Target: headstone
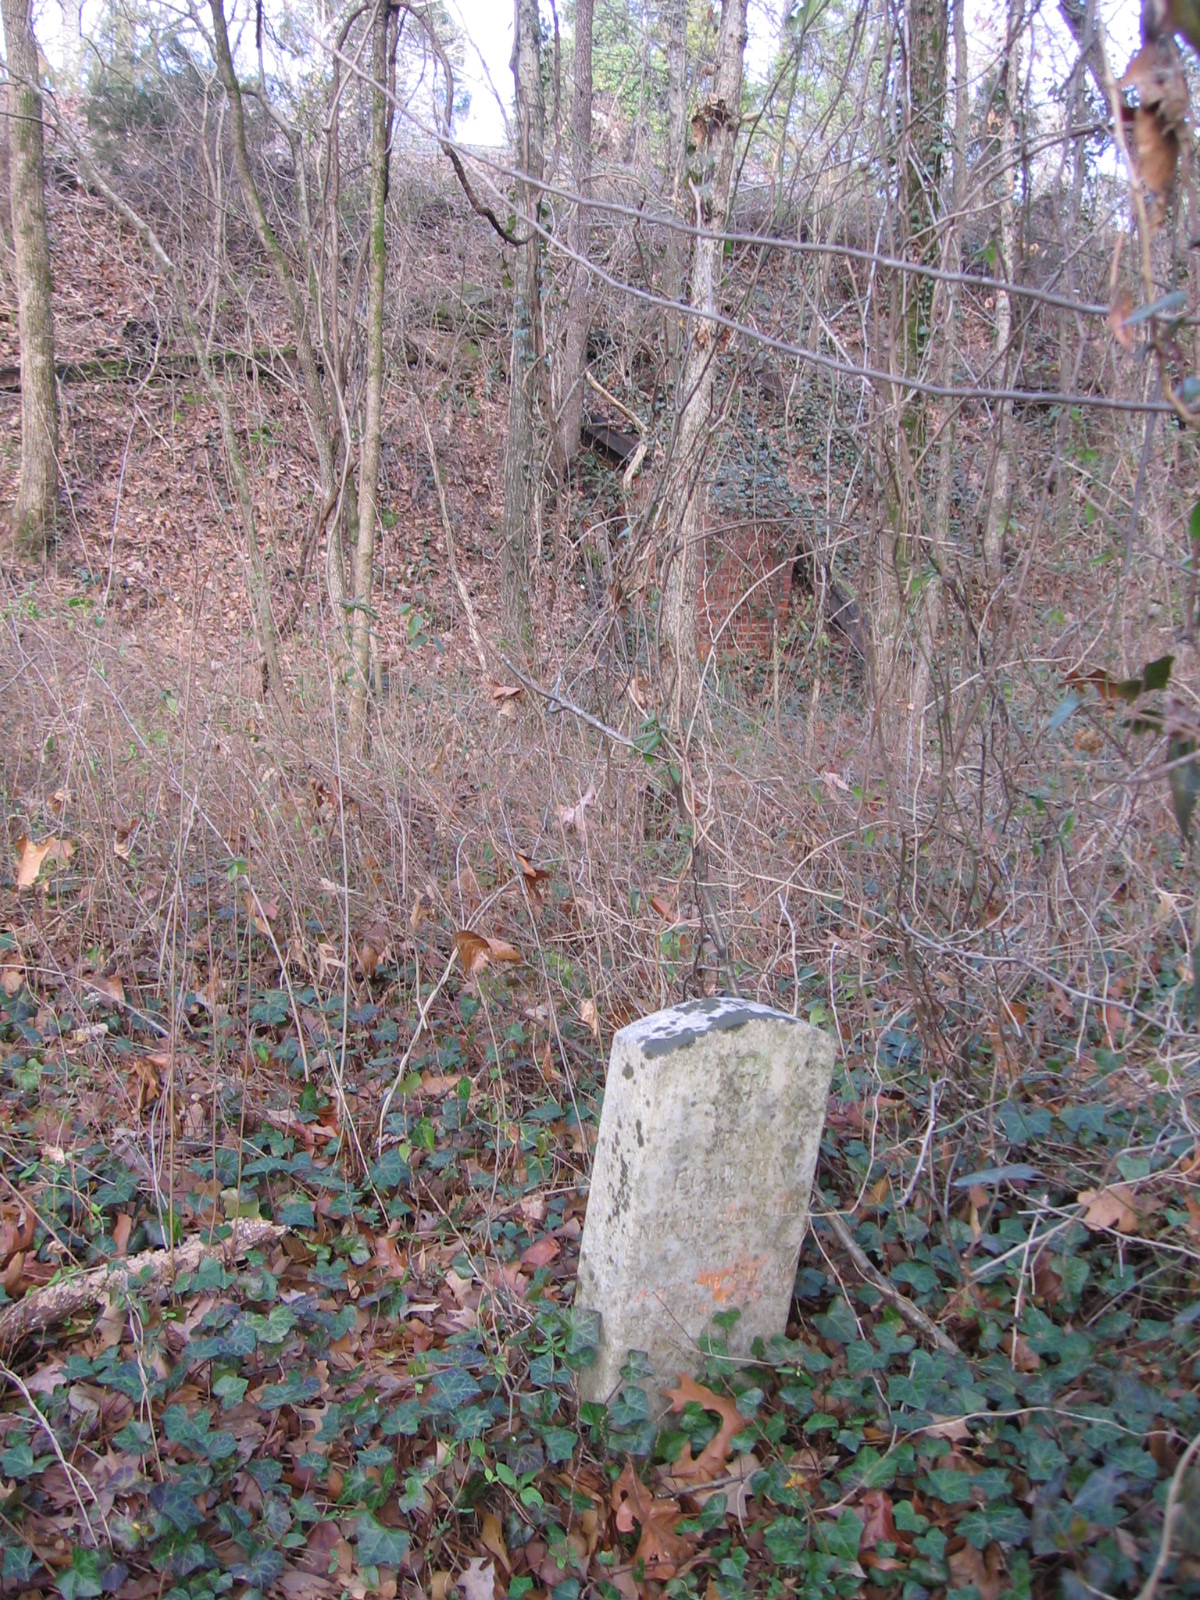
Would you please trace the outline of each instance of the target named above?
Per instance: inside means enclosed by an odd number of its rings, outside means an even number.
[[[804,1234],[835,1052],[831,1039],[807,1024],[757,1003],[709,998],[661,1011],[618,1031],[613,1040],[580,1258],[575,1304],[600,1315],[599,1359],[578,1374],[582,1399],[601,1402],[616,1390],[630,1350],[645,1352],[655,1373],[647,1388],[652,1405],[660,1405],[658,1388],[699,1372],[704,1360],[700,1343],[716,1314],[736,1308],[741,1315],[727,1339],[731,1355],[747,1355],[754,1340],[784,1333]]]

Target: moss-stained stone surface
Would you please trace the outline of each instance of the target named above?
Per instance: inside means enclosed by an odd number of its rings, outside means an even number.
[[[582,1398],[599,1401],[615,1390],[630,1349],[648,1354],[659,1385],[675,1383],[680,1372],[697,1372],[701,1364],[699,1342],[714,1314],[737,1308],[742,1314],[729,1340],[732,1353],[747,1353],[753,1340],[784,1332],[807,1213],[835,1052],[831,1039],[809,1025],[753,1002],[717,999],[692,1002],[654,1014],[618,1032],[613,1041],[579,1270],[576,1303],[601,1315],[599,1361],[579,1375]]]

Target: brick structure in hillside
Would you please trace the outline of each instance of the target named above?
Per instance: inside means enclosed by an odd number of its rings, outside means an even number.
[[[743,657],[752,661],[770,658],[776,635],[785,629],[791,598],[794,561],[802,538],[803,503],[788,483],[779,459],[764,445],[756,451],[728,452],[712,469],[706,493],[705,518],[706,534],[699,603],[700,653],[705,658],[714,648],[720,658]]]

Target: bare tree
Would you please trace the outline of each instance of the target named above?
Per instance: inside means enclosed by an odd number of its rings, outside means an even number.
[[[249,159],[243,92],[233,62],[223,0],[210,0],[214,57],[229,106],[234,165],[250,214],[255,233],[288,305],[292,319],[308,424],[317,458],[322,500],[316,511],[318,529],[328,528],[327,580],[332,604],[343,609],[347,603],[344,561],[337,521],[337,507],[344,506],[352,486],[337,460],[330,404],[324,386],[313,328],[318,298],[303,156],[296,134],[283,126],[293,148],[297,178],[301,234],[308,248],[304,281],[299,280],[269,220]]]
[[[371,153],[365,413],[359,465],[358,524],[353,567],[354,607],[351,624],[351,650],[354,673],[350,704],[351,737],[357,748],[364,748],[370,663],[370,633],[382,422],[384,297],[387,258],[386,213],[394,97],[389,93],[394,75],[396,32],[390,25],[390,0],[377,0],[372,21],[371,86]]]
[[[529,642],[532,628],[530,603],[531,547],[536,543],[538,464],[536,417],[538,409],[541,247],[537,231],[544,164],[544,101],[541,77],[540,23],[537,0],[515,0],[515,33],[512,62],[516,91],[518,162],[524,176],[518,187],[518,199],[525,218],[525,240],[519,248],[514,279],[513,327],[509,379],[509,423],[505,454],[502,572],[502,603],[504,628],[513,641]]]
[[[664,11],[667,33],[666,48],[668,75],[667,188],[672,207],[678,211],[682,200],[682,189],[687,151],[687,114],[686,45],[687,0],[665,0]],[[683,287],[682,240],[673,230],[668,237],[666,251],[665,289],[668,298],[674,302],[680,299]],[[680,348],[680,318],[674,311],[667,311],[667,348],[673,370],[677,362]]]
[[[680,516],[673,521],[662,604],[661,637],[673,727],[682,731],[699,689],[697,610],[702,550],[705,490],[704,466],[714,421],[713,365],[717,346],[718,325],[713,322],[723,255],[721,232],[727,226],[740,112],[744,52],[747,35],[747,0],[723,0],[713,92],[693,118],[696,148],[689,184],[699,228],[694,241],[691,270],[690,303],[696,315],[692,319],[680,386],[682,400],[677,429],[678,468],[683,489]]]
[[[578,258],[586,256],[588,243],[588,210],[586,202],[591,183],[592,157],[592,60],[593,0],[577,0],[575,19],[572,124],[572,175],[578,198],[573,207],[567,233],[568,246],[575,257],[567,281],[564,341],[564,356],[560,375],[557,427],[557,464],[561,475],[579,448],[588,339],[591,316],[591,292],[588,272]]]
[[[18,547],[34,553],[43,550],[54,533],[58,482],[58,427],[51,274],[44,187],[44,142],[37,44],[32,26],[31,0],[1,0],[8,63],[7,116],[9,126],[11,215],[15,257],[21,375],[22,419],[20,479],[11,527]]]
[[[1000,128],[998,157],[999,171],[999,252],[1001,277],[1014,282],[1017,233],[1015,196],[1018,153],[1018,100],[1020,88],[1020,43],[1024,22],[1023,0],[1009,0],[1006,46],[998,88]],[[1011,401],[999,401],[995,427],[995,457],[984,531],[984,568],[989,583],[994,585],[1000,581],[1004,533],[1010,508]],[[1012,371],[1013,304],[1011,292],[1006,288],[997,293],[995,317],[995,369],[1008,381]]]

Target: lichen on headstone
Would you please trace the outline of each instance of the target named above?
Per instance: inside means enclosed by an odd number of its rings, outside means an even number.
[[[617,1388],[628,1354],[636,1349],[648,1356],[658,1387],[702,1369],[702,1343],[716,1313],[740,1313],[727,1337],[731,1355],[747,1354],[754,1341],[784,1332],[803,1237],[835,1052],[831,1039],[810,1025],[752,1001],[715,999],[690,1002],[645,1018],[620,1031],[613,1040],[579,1269],[576,1304],[601,1318],[598,1361],[579,1375],[584,1399],[603,1400]]]

